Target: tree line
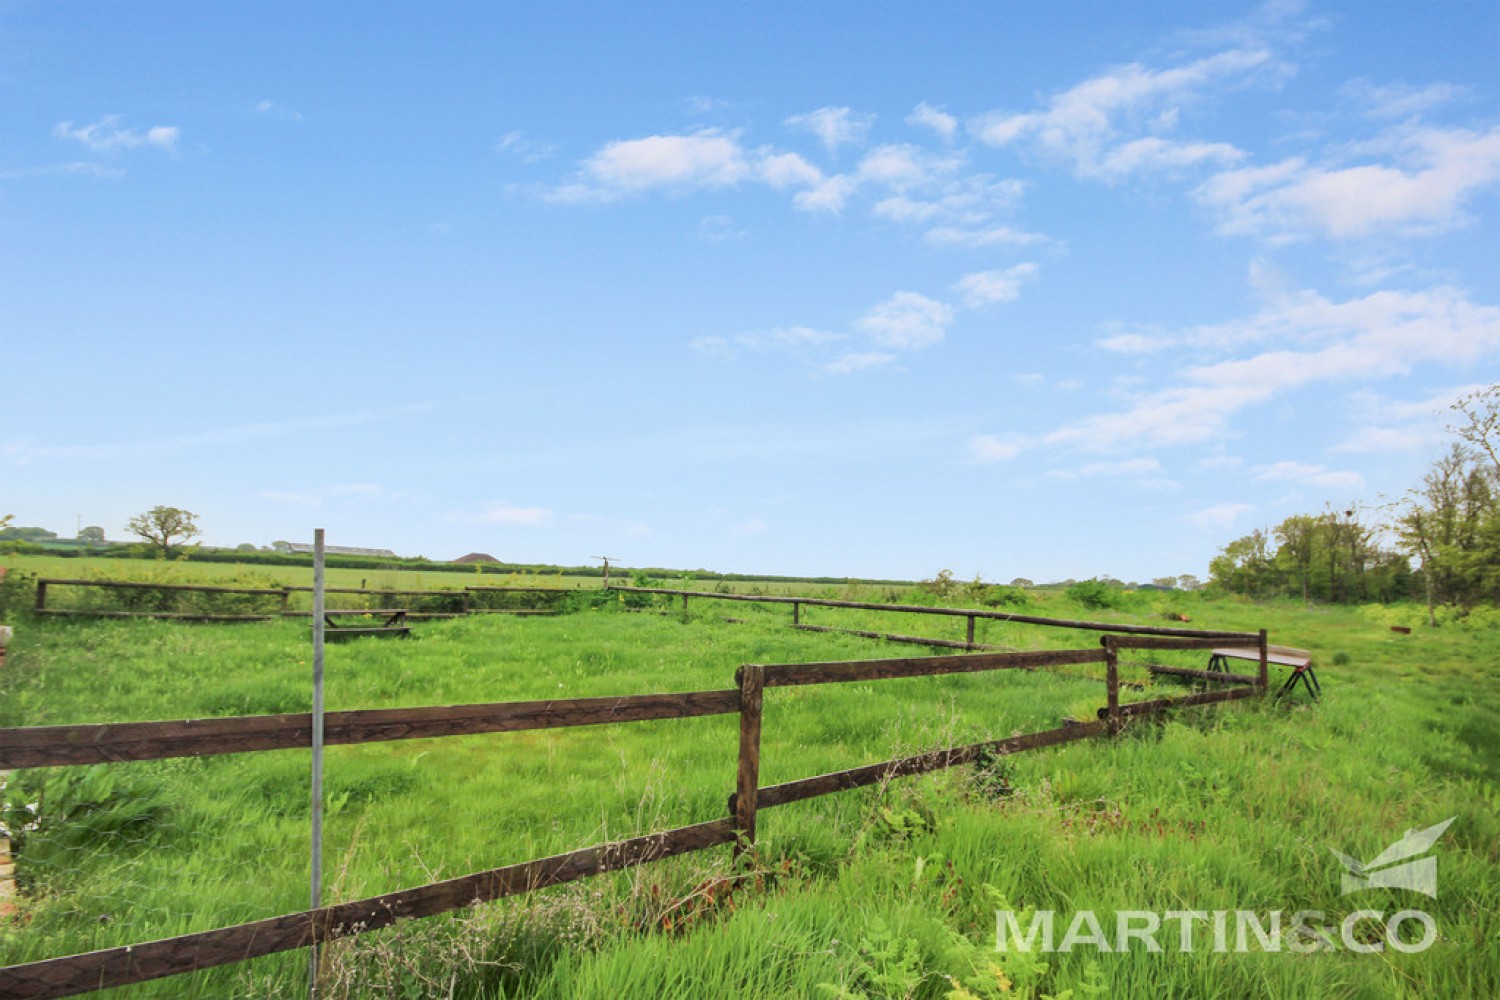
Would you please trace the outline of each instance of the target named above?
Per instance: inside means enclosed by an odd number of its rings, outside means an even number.
[[[1290,516],[1270,531],[1256,530],[1227,544],[1210,564],[1211,583],[1226,591],[1255,597],[1300,596],[1304,601],[1357,602],[1413,599],[1425,601],[1430,611],[1443,604],[1466,610],[1481,604],[1500,604],[1500,384],[1461,397],[1451,408],[1462,420],[1448,429],[1458,438],[1422,479],[1400,499],[1369,512],[1356,508]]]

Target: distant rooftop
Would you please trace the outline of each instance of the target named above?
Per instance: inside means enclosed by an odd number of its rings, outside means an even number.
[[[393,551],[386,549],[365,548],[324,545],[324,551],[326,555],[339,555],[398,558]],[[288,543],[288,550],[295,554],[314,554],[314,545],[306,543]]]

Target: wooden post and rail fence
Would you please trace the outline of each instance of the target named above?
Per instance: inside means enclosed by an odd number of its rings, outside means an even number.
[[[323,743],[332,745],[739,714],[737,769],[726,815],[703,822],[357,900],[196,933],[0,968],[0,996],[22,998],[59,997],[186,973],[322,943],[387,927],[401,919],[428,916],[691,852],[730,844],[737,855],[755,848],[758,811],[806,799],[968,763],[986,756],[1011,754],[1120,732],[1132,719],[1187,706],[1226,702],[1267,692],[1267,634],[1151,629],[1148,635],[1124,635],[1124,627],[1111,626],[1097,647],[852,661],[742,665],[736,673],[736,687],[722,690],[577,699],[329,712],[323,718]],[[786,686],[858,682],[958,673],[1037,669],[1068,665],[1102,665],[1108,698],[1094,720],[925,753],[763,787],[759,782],[766,690]],[[0,770],[160,759],[311,747],[314,716],[306,713],[214,719],[0,728]],[[1226,682],[1229,687],[1186,696],[1121,704],[1118,654],[1123,650],[1201,650],[1226,643],[1260,649],[1259,676],[1220,674],[1201,679]],[[1047,623],[1094,629],[1097,623],[1068,623],[1054,619]]]
[[[271,588],[252,588],[215,585],[53,578],[41,578],[36,581],[34,613],[43,616],[66,616],[136,618],[143,617],[185,621],[224,622],[268,621],[280,617],[308,617],[312,612],[291,609],[292,594],[313,592],[310,586],[286,586]],[[55,594],[58,587],[76,587],[144,593],[199,593],[224,596],[236,595],[278,599],[276,612],[237,614],[130,609],[122,610],[48,607],[49,594]],[[449,618],[462,615],[491,613],[522,616],[556,614],[554,609],[487,608],[478,605],[484,595],[492,593],[560,596],[579,592],[582,588],[472,586],[461,589],[440,589],[323,588],[325,594],[358,595],[373,598],[416,598],[446,600],[453,606],[450,611],[422,611],[402,609],[409,619]]]

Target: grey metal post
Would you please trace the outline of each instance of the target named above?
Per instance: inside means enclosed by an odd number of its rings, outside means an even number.
[[[324,529],[315,529],[314,550],[313,616],[313,658],[311,809],[311,909],[318,910],[321,906],[323,787],[324,715],[324,662],[325,594]],[[309,980],[309,997],[316,994],[320,947],[316,935],[310,953]]]

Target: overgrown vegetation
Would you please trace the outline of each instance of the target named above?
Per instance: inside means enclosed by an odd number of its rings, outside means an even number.
[[[1333,608],[1135,591],[1131,619],[1186,607],[1205,628],[1270,629],[1273,640],[1312,648],[1326,692],[1323,705],[1241,703],[1132,727],[1126,734],[763,811],[759,851],[736,886],[726,851],[707,852],[337,943],[323,952],[329,997],[700,996],[925,998],[1083,996],[1492,996],[1500,985],[1500,960],[1488,945],[1500,931],[1500,754],[1500,629],[1476,613],[1457,627],[1428,629],[1420,606]],[[2,797],[25,838],[18,858],[24,917],[0,926],[0,957],[20,962],[290,912],[307,905],[307,753],[275,752],[22,773]],[[350,899],[720,815],[732,780],[737,729],[733,717],[329,748],[325,900]],[[539,620],[489,616],[420,625],[411,641],[363,640],[329,650],[329,709],[721,688],[739,663],[912,655],[912,648],[788,629],[785,607],[734,605],[745,625],[723,624],[724,607],[695,599],[691,615],[584,614]],[[306,711],[309,674],[305,622],[209,627],[147,621],[34,622],[19,630],[0,688],[0,726]],[[1371,858],[1399,835],[1457,815],[1442,842],[1438,900],[1383,889],[1358,903],[1388,910],[1419,904],[1437,920],[1442,938],[1424,953],[1005,953],[994,951],[995,910],[1296,909],[1348,910],[1328,847]],[[1040,670],[769,690],[761,777],[766,784],[1088,716],[1104,697],[1097,680]],[[121,990],[123,996],[302,996],[307,978],[303,952]],[[980,640],[1088,646],[1090,637],[982,621]],[[1064,593],[1030,594],[1040,615],[1127,614],[1086,607]],[[820,609],[853,627],[911,631],[883,613]],[[94,822],[103,836],[70,839]]]

